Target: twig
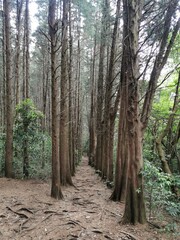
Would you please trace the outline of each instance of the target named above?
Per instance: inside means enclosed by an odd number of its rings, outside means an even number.
[[[33,230],[34,229],[43,222],[45,221],[53,215],[54,214],[50,214],[46,217],[41,221],[40,221],[32,227],[31,227],[27,229],[23,229],[22,232],[29,231]]]
[[[120,233],[122,233],[132,238],[132,240],[138,240],[135,236],[131,234],[124,231],[120,231]]]

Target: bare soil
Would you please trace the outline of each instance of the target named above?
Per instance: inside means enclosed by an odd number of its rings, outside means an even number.
[[[116,240],[154,240],[179,239],[169,235],[160,233],[157,229],[148,224],[144,226],[140,226],[122,225],[120,222],[122,218],[124,207],[122,203],[109,201],[112,190],[107,188],[100,178],[89,165],[85,157],[81,164],[77,169],[76,175],[73,179],[75,187],[62,187],[64,199],[59,201],[51,198],[50,195],[51,182],[46,182],[38,180],[19,180],[0,178],[0,239],[7,240],[27,240],[31,239],[36,240],[73,240],[77,239],[82,240],[88,240],[92,239],[103,240],[109,239]]]

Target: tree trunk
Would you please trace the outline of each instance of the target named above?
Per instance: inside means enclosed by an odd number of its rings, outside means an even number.
[[[67,0],[63,0],[63,7],[62,28],[62,39],[61,60],[61,83],[60,110],[60,162],[60,174],[61,184],[64,185],[73,185],[71,175],[70,169],[69,152],[69,141],[68,136],[69,138],[68,119],[68,75],[67,60],[68,42],[67,38],[68,18],[68,9],[69,5]]]
[[[139,95],[138,88],[139,68],[138,58],[137,51],[138,53],[139,28],[139,21],[141,13],[142,1],[136,1],[124,0],[123,3],[124,17],[123,15],[124,23],[124,39],[122,67],[123,72],[121,74],[122,80],[125,84],[124,87],[127,95],[125,99],[127,102],[126,115],[121,117],[125,117],[126,121],[127,137],[127,143],[126,148],[127,154],[126,156],[129,164],[128,169],[128,180],[126,200],[125,210],[123,218],[123,223],[132,223],[134,224],[139,223],[144,224],[146,221],[145,205],[144,201],[143,184],[143,178],[141,172],[143,166],[142,151],[142,126],[140,121],[139,106]],[[120,102],[124,101],[122,98]]]
[[[138,53],[139,27],[139,22],[141,11],[141,1],[137,1],[123,0],[123,19],[124,23],[123,32],[123,51],[121,73],[121,93],[120,110],[119,133],[116,171],[115,188],[111,198],[116,199],[126,199],[125,210],[123,218],[123,223],[130,223],[134,224],[139,223],[144,224],[146,220],[145,208],[143,190],[143,181],[141,171],[143,166],[142,151],[142,141],[141,124],[139,116],[139,103],[138,105],[139,98],[138,87],[139,67],[137,51]]]
[[[127,184],[128,176],[128,169],[129,163],[128,156],[128,144],[127,129],[127,125],[125,117],[126,117],[127,101],[127,92],[125,79],[123,83],[123,78],[125,78],[124,74],[125,70],[124,66],[122,64],[121,73],[121,94],[119,118],[118,140],[117,153],[116,164],[114,188],[113,192],[110,198],[111,200],[124,202],[126,197]]]
[[[112,182],[113,162],[113,144],[114,138],[113,140],[114,134],[114,125],[115,117],[111,117],[111,111],[113,107],[112,97],[113,93],[114,70],[114,66],[116,51],[116,43],[118,26],[119,22],[120,12],[120,0],[117,1],[116,16],[112,37],[112,42],[110,56],[109,66],[106,79],[106,83],[105,102],[104,119],[103,142],[103,146],[104,152],[103,156],[104,160],[103,159],[104,165],[102,177],[107,179],[107,180],[111,180],[109,179],[108,179],[110,176]]]
[[[96,125],[97,137],[96,154],[95,159],[95,169],[98,170],[102,171],[102,141],[103,125],[102,121],[103,113],[103,97],[104,73],[104,59],[105,55],[106,37],[106,12],[107,0],[104,0],[103,3],[103,13],[101,22],[102,26],[101,33],[100,52],[99,57],[99,71],[98,75],[97,94],[97,116],[96,121],[97,127]]]
[[[75,163],[74,152],[73,135],[73,99],[73,87],[72,80],[73,62],[73,43],[72,28],[72,24],[71,13],[72,15],[71,8],[71,0],[69,0],[69,156],[71,175],[74,176],[75,172]]]
[[[26,0],[25,9],[25,15],[24,34],[24,52],[25,56],[24,69],[24,74],[25,80],[23,80],[25,85],[24,87],[23,94],[23,99],[25,99],[29,97],[29,0]],[[29,142],[28,144],[28,139],[25,138],[23,141],[24,141],[23,146],[23,173],[25,177],[28,177],[29,175],[29,163],[28,148]],[[27,132],[27,127],[25,122],[24,125],[24,131]]]
[[[25,15],[25,50],[26,48],[25,54],[26,58],[25,59],[25,66],[26,66],[25,70],[26,72],[25,77],[26,95],[25,93],[26,98],[29,98],[29,76],[30,78],[29,69],[29,0],[26,0]]]
[[[3,3],[4,8],[5,38],[6,62],[5,60],[6,66],[6,132],[5,153],[5,176],[9,178],[13,177],[12,176],[12,171],[13,151],[13,118],[12,97],[12,68],[11,45],[11,41],[10,14],[10,2],[12,2],[8,0],[4,0]]]
[[[3,37],[2,46],[2,57],[3,69],[2,67],[3,74],[2,91],[2,109],[3,113],[2,118],[2,127],[3,125],[2,129],[3,133],[5,133],[6,119],[6,42],[5,25],[5,21],[4,12],[2,12],[2,33]]]
[[[59,133],[57,117],[58,110],[57,112],[58,94],[58,84],[56,72],[56,51],[57,53],[56,46],[56,39],[57,29],[55,16],[56,8],[56,0],[49,0],[49,14],[48,18],[49,28],[49,32],[51,40],[51,71],[52,91],[52,101],[51,99],[52,105],[52,178],[51,193],[51,197],[58,199],[64,198],[63,197],[60,186],[60,175],[59,156],[59,150],[58,131]]]
[[[81,51],[80,38],[81,40],[80,31],[81,19],[80,15],[80,11],[78,11],[78,16],[77,16],[79,24],[77,24],[77,52],[76,71],[75,83],[74,100],[74,122],[73,126],[74,132],[73,136],[74,148],[75,163],[76,165],[81,161],[82,151],[82,145],[81,141],[82,137],[82,117],[81,100],[82,102],[81,95]]]
[[[96,37],[95,35],[94,47],[92,55],[92,59],[91,70],[90,69],[91,75],[91,104],[90,113],[89,130],[89,165],[94,166],[95,162],[95,158],[96,144],[96,124],[95,119],[96,115],[95,108],[95,98],[96,94],[95,81],[95,71],[96,53]]]
[[[43,62],[43,73],[42,77],[43,89],[42,97],[43,113],[44,117],[42,119],[42,130],[44,134],[47,130],[46,123],[47,116],[46,112],[47,106],[48,90],[49,86],[49,56],[48,54],[47,59],[44,55]],[[42,144],[42,168],[46,167],[45,166],[45,141],[43,137]]]
[[[27,136],[24,136],[23,147],[23,174],[25,178],[28,178],[29,176],[29,162],[28,147],[28,140]],[[25,121],[23,122],[24,130],[25,135],[28,131],[28,126],[26,122],[26,118]]]
[[[19,80],[19,68],[20,60],[19,62],[20,58],[20,36],[21,18],[23,3],[23,1],[21,0],[16,0],[17,7],[17,11],[16,28],[17,32],[16,37],[16,47],[15,64],[15,76],[16,92],[16,105],[19,104],[20,98]]]

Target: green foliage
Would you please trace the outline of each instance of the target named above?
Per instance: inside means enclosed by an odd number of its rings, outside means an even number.
[[[172,234],[176,237],[179,237],[180,235],[179,231],[179,227],[178,227],[177,223],[173,222],[171,223],[170,223],[166,225],[164,230],[162,230],[169,233],[172,232],[175,234]]]
[[[43,118],[43,114],[35,108],[35,107],[31,99],[27,99],[23,101],[16,107],[16,113],[14,129],[14,134],[15,144],[17,141],[20,145],[25,141],[23,140],[28,140],[29,143],[40,140],[39,137],[39,135],[37,134],[40,129],[40,120]]]
[[[36,178],[45,179],[50,177],[51,173],[51,147],[52,149],[51,142],[51,138],[46,132],[45,134],[41,133],[41,142],[31,144],[30,153],[29,151],[30,157],[30,163],[29,174],[31,178]]]
[[[23,101],[18,105],[17,105],[16,109],[15,126],[15,135],[18,135],[22,133],[24,134],[28,134],[29,136],[33,136],[34,132],[35,131],[40,128],[40,124],[39,120],[43,118],[43,114],[35,108],[35,107],[31,99],[27,99]],[[24,132],[24,126],[27,126],[27,132],[25,133]],[[16,133],[17,131],[19,133],[17,134]]]
[[[180,213],[180,204],[172,192],[172,186],[174,185],[178,187],[180,187],[180,177],[178,176],[173,176],[162,172],[161,168],[157,167],[156,167],[150,162],[146,160],[145,162],[145,166],[143,172],[144,178],[145,176],[145,193],[147,200],[147,204],[149,211],[149,217],[159,217],[163,212],[165,209],[171,216],[175,217],[179,215]]]
[[[177,78],[176,73],[173,77],[174,80],[170,81],[168,85],[163,87],[161,90],[157,91],[155,98],[155,102],[154,100],[152,115],[157,119],[167,118],[168,117],[173,106],[174,100],[174,96],[177,82]]]
[[[170,56],[170,57],[173,61],[173,63],[178,64],[179,64],[180,60],[180,46],[179,48],[180,44],[180,33],[177,34],[177,35],[171,51]]]
[[[160,167],[161,163],[157,155],[156,148],[156,140],[164,130],[166,128],[170,114],[172,114],[172,109],[173,107],[176,88],[178,76],[175,72],[171,77],[172,78],[166,86],[162,87],[156,95],[153,105],[153,107],[148,126],[145,133],[144,144],[143,150],[144,158],[154,163],[156,167]],[[179,143],[173,146],[172,143],[175,138],[177,134],[180,112],[180,107],[173,116],[174,116],[173,122],[172,126],[165,137],[163,139],[163,149],[165,153],[166,159],[170,165],[171,171],[177,173],[178,171],[178,161],[176,155],[173,151],[179,151]]]
[[[44,133],[41,129],[41,119],[43,118],[43,114],[35,108],[35,107],[31,99],[26,99],[19,104],[16,108],[16,113],[14,129],[14,160],[13,164],[16,177],[23,177],[22,168],[23,170],[23,148],[24,140],[28,140],[28,146],[29,168],[29,177],[35,178],[36,177],[44,178],[49,177],[51,170],[50,164],[51,152],[51,139],[49,135]]]

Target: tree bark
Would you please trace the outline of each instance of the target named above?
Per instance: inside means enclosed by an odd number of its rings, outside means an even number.
[[[96,143],[96,124],[95,120],[96,116],[95,98],[96,94],[95,77],[95,72],[96,54],[96,37],[95,35],[94,46],[92,53],[92,60],[90,72],[91,72],[91,104],[90,113],[89,130],[89,165],[93,167],[95,163],[95,159]]]
[[[97,94],[97,114],[96,121],[97,127],[96,125],[97,139],[96,151],[95,162],[95,169],[98,170],[102,171],[102,152],[103,154],[102,145],[102,141],[103,125],[102,121],[103,113],[103,98],[104,93],[103,89],[104,81],[104,59],[105,55],[106,37],[106,26],[107,28],[106,21],[106,17],[107,13],[106,12],[107,0],[104,0],[103,3],[103,10],[101,23],[102,27],[101,32],[100,53],[99,56],[99,71],[98,75]]]
[[[13,152],[13,115],[12,94],[12,70],[11,41],[11,36],[10,15],[10,2],[12,2],[8,0],[4,0],[3,3],[4,9],[5,39],[6,60],[5,62],[6,64],[6,132],[5,153],[5,176],[9,178],[11,178],[13,174],[12,173]]]
[[[74,176],[75,172],[75,164],[74,151],[74,146],[73,125],[73,89],[72,79],[73,67],[73,43],[72,28],[72,24],[71,13],[72,15],[71,6],[71,0],[69,0],[69,156],[71,175]]]
[[[2,118],[2,130],[5,134],[6,118],[6,42],[5,25],[5,21],[4,12],[2,12],[2,24],[3,22],[2,27],[3,38],[2,51],[2,57],[3,69],[2,67],[3,74],[2,91],[2,109],[3,113]]]
[[[15,64],[15,76],[16,92],[16,105],[19,104],[20,99],[20,95],[19,80],[19,66],[20,60],[19,62],[20,58],[20,39],[21,33],[20,35],[21,19],[22,9],[23,5],[23,1],[21,0],[16,0],[17,7],[17,11],[16,28],[17,32],[16,37],[16,47]]]
[[[104,161],[104,167],[102,177],[104,177],[111,181],[113,180],[113,149],[114,143],[113,145],[114,137],[114,126],[115,116],[112,116],[112,113],[116,115],[116,111],[112,111],[113,107],[113,92],[114,72],[114,67],[116,51],[116,44],[118,27],[120,14],[120,0],[118,0],[117,3],[116,12],[116,16],[112,37],[111,51],[110,53],[109,68],[107,73],[106,82],[105,102],[104,117],[104,121],[103,128],[104,126],[103,135],[103,146],[104,152],[103,156],[104,158],[103,163]]]
[[[47,130],[47,126],[46,121],[47,117],[46,113],[47,105],[48,92],[49,84],[49,54],[46,58],[46,53],[43,53],[43,67],[42,82],[43,86],[42,93],[42,110],[44,117],[42,119],[42,130],[44,134]],[[42,144],[42,168],[46,167],[45,166],[45,141],[43,137]]]
[[[63,6],[62,27],[62,39],[61,60],[61,82],[60,87],[61,89],[60,104],[60,153],[59,158],[60,156],[60,174],[61,184],[64,185],[73,185],[71,175],[70,169],[69,152],[69,142],[68,115],[68,75],[67,60],[68,42],[67,38],[68,24],[68,9],[69,5],[67,0],[63,0]]]
[[[25,62],[26,67],[25,70],[26,70],[25,79],[26,85],[25,83],[26,89],[26,98],[29,98],[29,80],[30,76],[29,71],[29,30],[30,32],[29,27],[29,0],[26,0],[25,11],[25,47],[26,51],[25,52],[25,57],[26,55]]]
[[[56,46],[56,40],[57,28],[55,16],[56,8],[56,0],[49,0],[49,14],[48,18],[49,28],[49,32],[51,40],[51,71],[52,91],[52,101],[51,99],[52,105],[52,177],[51,192],[51,196],[54,198],[58,199],[62,199],[63,197],[60,186],[60,175],[59,156],[59,140],[58,142],[59,132],[57,114],[58,113],[57,109],[58,97],[58,83],[56,64],[56,51],[57,53]]]
[[[146,220],[145,208],[143,190],[143,181],[141,171],[143,166],[142,151],[142,135],[141,130],[142,126],[140,121],[139,112],[139,103],[138,105],[139,98],[138,85],[139,71],[138,54],[139,26],[139,22],[141,11],[141,1],[129,0],[123,0],[123,19],[124,23],[123,30],[123,51],[121,73],[121,93],[120,110],[119,133],[116,171],[115,188],[111,197],[114,199],[122,200],[126,199],[125,210],[123,218],[123,223],[130,223],[134,224],[139,223],[144,224]]]

